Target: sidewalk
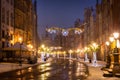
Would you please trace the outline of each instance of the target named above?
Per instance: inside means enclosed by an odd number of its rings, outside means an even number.
[[[14,70],[23,68],[28,67],[33,65],[31,64],[22,64],[22,66],[18,65],[20,64],[14,63],[0,63],[0,73],[6,72]]]
[[[51,61],[51,60],[46,61],[44,62],[39,59],[38,58],[38,62],[35,64],[22,64],[22,66],[21,66],[17,63],[9,63],[1,62],[0,65],[0,73],[6,72],[14,70],[28,67],[33,66],[39,64],[40,64]]]
[[[86,80],[120,80],[120,78],[116,77],[103,77],[103,73],[101,69],[104,65],[105,67],[105,62],[101,61],[97,61],[97,65],[95,67],[92,63],[86,62],[84,62],[88,65],[89,71],[89,75]]]

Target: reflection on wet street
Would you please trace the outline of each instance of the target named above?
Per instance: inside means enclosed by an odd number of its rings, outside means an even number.
[[[56,59],[51,62],[45,63],[44,63],[31,67],[26,68],[21,70],[17,70],[9,72],[3,73],[0,74],[0,79],[3,80],[82,80],[88,76],[88,70],[87,66],[83,63],[77,62],[76,60],[74,61],[75,60],[62,59],[58,59],[56,60]]]

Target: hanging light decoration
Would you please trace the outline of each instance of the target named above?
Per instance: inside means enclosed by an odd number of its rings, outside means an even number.
[[[74,31],[75,34],[80,34],[84,31],[79,28],[75,28]]]
[[[62,31],[62,35],[65,36],[67,36],[69,32],[68,31],[68,30],[63,29]]]
[[[48,33],[49,32],[50,34],[54,33],[58,32],[57,31],[54,27],[52,28],[48,28],[46,29]]]
[[[51,33],[50,34],[54,33],[61,32],[63,36],[67,36],[68,35],[70,31],[74,31],[75,34],[81,34],[83,31],[83,29],[77,28],[71,28],[67,29],[56,27],[50,27],[52,28],[47,28],[47,32]]]

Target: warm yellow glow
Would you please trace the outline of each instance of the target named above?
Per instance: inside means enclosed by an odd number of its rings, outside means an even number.
[[[29,50],[33,50],[33,48],[32,44],[31,44],[27,45],[27,46]]]
[[[114,41],[114,37],[110,37],[109,39],[111,43],[112,42]]]
[[[40,46],[43,48],[45,48],[45,45],[43,44]]]
[[[73,53],[73,50],[69,50],[69,53]]]
[[[77,53],[81,52],[80,51],[80,49],[77,49]]]
[[[23,40],[22,37],[18,37],[20,38],[18,39],[21,44]]]
[[[119,37],[119,33],[118,32],[114,32],[116,33],[113,33],[114,38],[117,39]]]
[[[65,52],[67,51],[63,51],[63,54],[67,53]]]
[[[52,64],[50,63],[46,63],[45,66],[50,66]]]
[[[86,46],[84,50],[86,51],[88,48]]]
[[[106,45],[109,46],[111,44],[107,41],[106,40]]]
[[[92,44],[95,48],[97,44],[95,43]]]
[[[31,72],[32,71],[32,67],[29,67],[28,70],[28,72]]]
[[[14,41],[12,39],[11,42],[12,46],[14,43]]]
[[[97,49],[98,47],[99,46],[95,43],[92,44],[92,45],[94,49]]]
[[[87,48],[87,50],[90,50],[90,48]]]
[[[30,46],[31,50],[33,47],[31,44]]]
[[[81,49],[80,51],[81,53],[84,52],[84,49]]]
[[[118,39],[117,42],[117,48],[120,48],[120,43]]]

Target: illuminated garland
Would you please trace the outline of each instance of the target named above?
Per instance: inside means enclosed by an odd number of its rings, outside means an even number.
[[[75,34],[80,34],[85,30],[78,28],[70,28],[66,29],[57,27],[50,27],[52,28],[47,28],[46,31],[50,33],[50,34],[59,32],[60,30],[63,36],[67,36],[69,33],[69,31],[74,31]]]

